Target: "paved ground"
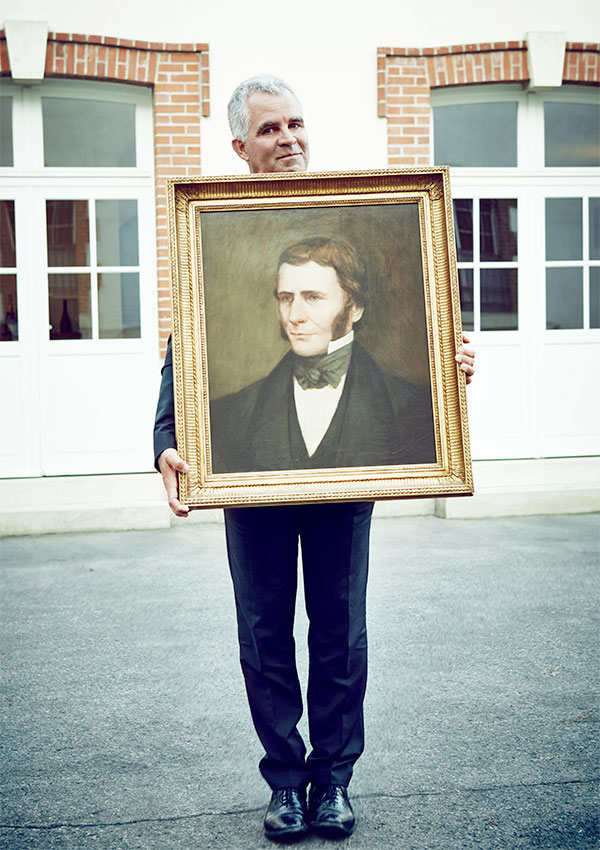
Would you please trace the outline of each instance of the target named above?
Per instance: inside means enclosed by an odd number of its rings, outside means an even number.
[[[425,518],[381,519],[374,522],[369,602],[371,672],[366,710],[367,748],[350,787],[360,825],[344,846],[351,850],[590,850],[598,845],[598,673],[597,584],[599,521],[592,515],[464,521]],[[3,732],[1,846],[12,849],[260,850],[274,846],[262,837],[262,816],[269,792],[255,770],[261,751],[252,731],[237,660],[233,604],[220,525],[197,526],[170,530],[15,538],[0,541],[2,561]],[[299,659],[305,679],[305,624],[302,610],[298,618]],[[301,846],[316,850],[332,844],[310,836]]]

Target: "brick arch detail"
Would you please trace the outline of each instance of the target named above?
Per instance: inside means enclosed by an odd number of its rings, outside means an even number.
[[[378,116],[388,118],[387,131],[388,161],[389,166],[430,165],[431,115],[430,93],[432,89],[478,84],[528,82],[527,41],[512,41],[427,48],[379,47],[377,53],[378,85]],[[600,45],[568,42],[566,48],[562,83],[600,85]]]
[[[49,32],[46,51],[45,79],[60,78],[116,82],[152,86],[154,95],[154,160],[155,164],[157,263],[159,334],[162,349],[165,345],[171,322],[169,284],[166,179],[172,176],[198,175],[201,169],[200,118],[210,116],[209,47],[204,43],[157,43],[100,36]],[[0,76],[10,76],[9,56],[4,32],[0,30]]]

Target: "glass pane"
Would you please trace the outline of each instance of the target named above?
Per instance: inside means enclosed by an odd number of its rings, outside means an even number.
[[[103,273],[98,276],[99,322],[99,338],[140,338],[140,330],[139,274],[135,273]]]
[[[485,261],[517,261],[517,199],[480,199],[480,260]]]
[[[582,248],[583,244],[582,229],[582,202],[580,198],[546,198],[546,260],[575,260],[582,259]]]
[[[457,166],[495,166],[504,167],[517,165],[517,102],[503,102],[499,103],[481,103],[433,107],[434,125],[434,152],[435,164],[445,164]]]
[[[545,166],[600,166],[600,105],[562,102],[545,102],[544,107],[545,149]]]
[[[600,259],[600,198],[589,198],[589,258],[592,260]]]
[[[582,268],[548,268],[546,272],[546,329],[552,329],[583,328],[583,301]]]
[[[49,304],[50,326],[50,339],[56,340],[63,339],[91,339],[92,333],[90,299],[90,274],[50,274],[49,279]]]
[[[473,215],[472,211],[473,203],[471,199],[458,199],[454,201],[454,221],[457,252],[457,258],[459,262],[473,262]]]
[[[458,269],[461,310],[462,326],[464,330],[474,330],[473,282],[473,269]]]
[[[96,200],[97,258],[98,265],[117,266],[137,265],[139,261],[138,244],[137,200],[132,200]]]
[[[135,105],[129,104],[62,98],[42,98],[45,166],[86,167],[106,167],[111,166],[124,167],[136,165],[135,135]]]
[[[13,166],[13,138],[12,115],[12,98],[8,97],[0,97],[0,166],[7,167]]]
[[[15,222],[14,200],[0,200],[0,267],[7,268],[14,268],[16,265]]]
[[[517,269],[481,269],[480,273],[481,279],[481,330],[518,330],[518,303],[517,280]]]
[[[589,287],[590,305],[590,328],[600,328],[600,267],[591,267],[589,271],[590,273]]]
[[[89,234],[88,201],[46,201],[47,222],[48,266],[84,266],[89,265]]]
[[[13,341],[18,339],[18,323],[17,300],[16,284],[17,280],[16,275],[0,275],[0,340],[5,341]]]

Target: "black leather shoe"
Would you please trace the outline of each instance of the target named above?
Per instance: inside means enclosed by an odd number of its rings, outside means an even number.
[[[266,837],[272,840],[282,842],[293,842],[302,839],[307,833],[308,829],[305,790],[293,787],[273,791],[271,799],[264,820],[264,829]]]
[[[355,826],[355,817],[348,797],[347,788],[341,785],[331,785],[329,786],[312,786],[310,793],[310,804],[309,808],[311,825],[314,830],[324,838],[345,838],[351,835]]]

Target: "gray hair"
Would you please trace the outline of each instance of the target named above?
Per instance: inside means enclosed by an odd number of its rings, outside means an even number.
[[[275,95],[282,95],[289,92],[299,103],[298,97],[291,86],[281,79],[272,75],[263,74],[249,78],[238,85],[230,99],[228,106],[228,119],[233,138],[246,142],[247,138],[249,119],[247,100],[253,93],[263,93]]]

